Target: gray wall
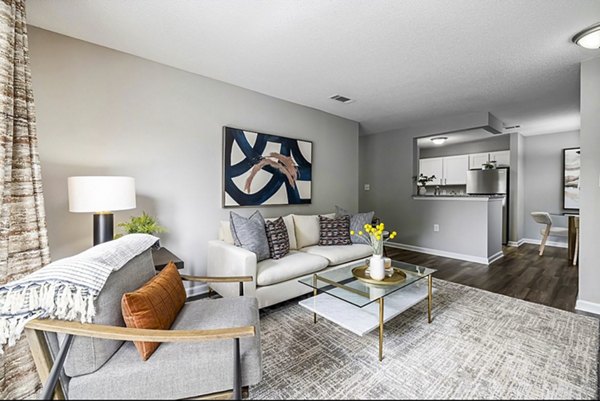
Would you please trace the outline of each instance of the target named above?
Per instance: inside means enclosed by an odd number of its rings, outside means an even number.
[[[510,133],[510,173],[509,226],[509,242],[516,244],[522,237],[524,229],[524,193],[525,189],[524,182],[524,159],[523,155],[524,143],[524,137],[518,133]]]
[[[488,152],[507,150],[510,150],[510,135],[499,135],[487,139],[444,146],[439,146],[420,149],[420,158],[427,158],[449,156]]]
[[[398,236],[394,242],[444,251],[481,257],[478,251],[487,249],[487,225],[481,221],[487,219],[487,209],[482,202],[456,201],[425,201],[412,199],[415,188],[412,177],[416,167],[414,153],[416,146],[413,135],[394,131],[383,133],[363,136],[359,138],[360,165],[359,173],[360,189],[359,202],[361,211],[375,211],[377,216],[385,222],[387,227],[398,232]],[[440,224],[440,232],[433,232],[433,224]],[[471,229],[466,231],[464,227],[481,227],[482,231]],[[364,184],[370,184],[370,191],[364,191]]]
[[[116,213],[116,223],[144,210],[156,216],[170,232],[161,235],[163,244],[184,260],[187,272],[204,274],[207,242],[217,237],[218,221],[228,218],[229,210],[221,208],[222,168],[222,125],[228,125],[313,141],[313,205],[273,207],[261,209],[266,216],[294,213],[312,213],[331,212],[336,204],[351,210],[357,208],[358,126],[355,122],[109,49],[39,29],[30,26],[29,36],[33,82],[37,111],[37,121],[51,251],[54,260],[90,247],[92,230],[92,215],[68,213],[67,194],[67,177],[74,175],[128,175],[136,178],[138,209]],[[250,213],[253,209],[243,209],[240,213]]]
[[[579,131],[552,134],[524,137],[524,180],[525,190],[524,195],[525,209],[524,232],[523,237],[529,239],[540,239],[540,225],[535,223],[529,214],[534,211],[543,211],[559,213],[563,212],[563,194],[562,183],[563,169],[562,150],[566,148],[579,147]],[[567,227],[567,217],[552,216],[555,226]],[[551,241],[566,243],[566,237],[550,237]]]
[[[600,90],[600,57],[581,63],[581,121],[580,140],[581,150],[581,230],[579,280],[579,300],[595,304],[596,308],[595,312],[600,313],[600,211],[600,188],[599,184],[600,170]]]

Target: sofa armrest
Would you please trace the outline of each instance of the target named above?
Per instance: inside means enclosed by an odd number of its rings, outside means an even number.
[[[244,282],[244,294],[248,296],[255,296],[256,285],[257,263],[256,254],[245,249],[234,245],[228,244],[223,241],[214,240],[208,242],[207,276],[223,277],[224,276],[236,277],[241,276],[247,276],[252,277],[252,282]],[[210,287],[225,297],[233,297],[238,296],[239,292],[237,283],[210,283]]]

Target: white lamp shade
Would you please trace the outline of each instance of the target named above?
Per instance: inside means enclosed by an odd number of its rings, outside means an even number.
[[[136,208],[135,181],[133,177],[111,176],[78,176],[78,177],[68,177],[68,187],[69,211],[78,213],[89,212],[106,212],[131,209]]]

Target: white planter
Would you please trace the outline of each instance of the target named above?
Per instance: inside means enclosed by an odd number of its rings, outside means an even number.
[[[385,277],[385,270],[383,257],[380,255],[373,255],[370,259],[369,270],[369,274],[371,278],[375,280],[382,281]]]
[[[427,190],[425,186],[419,186],[418,189],[418,195],[426,195]]]

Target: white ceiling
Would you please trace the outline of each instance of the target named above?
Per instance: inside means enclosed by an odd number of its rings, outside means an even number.
[[[441,147],[456,144],[488,139],[497,136],[483,129],[479,128],[446,134],[437,134],[417,139],[418,147],[422,149],[427,148]],[[443,144],[439,145],[434,144],[431,139],[437,137],[444,137],[449,138]]]
[[[357,121],[370,133],[411,126],[435,117],[478,111],[489,111],[509,125],[520,124],[522,134],[536,134],[579,128],[579,62],[600,56],[600,52],[582,49],[570,43],[570,38],[581,29],[600,21],[600,0],[319,0],[102,0],[27,0],[28,21],[32,25],[105,46]],[[343,104],[327,99],[334,93],[355,99],[355,103]]]

